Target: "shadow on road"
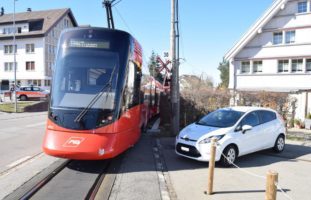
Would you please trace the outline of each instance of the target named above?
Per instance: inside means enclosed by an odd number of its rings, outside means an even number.
[[[311,147],[289,144],[287,144],[285,150],[281,153],[276,153],[271,150],[266,150],[243,156],[237,159],[236,163],[239,167],[244,168],[266,166],[274,163],[286,161],[289,162],[296,162],[300,160],[311,163]],[[153,148],[155,145],[154,138],[147,136],[143,136],[135,146],[124,153],[123,172],[128,173],[133,172],[156,171],[156,168],[154,162]],[[161,138],[161,149],[165,163],[169,163],[168,169],[169,171],[190,170],[199,169],[208,167],[208,162],[201,162],[176,155],[174,148],[174,138]],[[92,173],[98,173],[98,167],[93,167],[96,166],[104,165],[105,161],[75,161],[68,167],[74,170]],[[224,168],[219,163],[215,163],[217,168]]]
[[[263,166],[269,165],[278,162],[286,161],[289,162],[296,162],[300,160],[302,161],[311,162],[311,147],[289,144],[288,143],[282,153],[276,153],[270,149],[254,153],[240,157],[237,159],[236,163],[238,166],[243,168]],[[170,169],[171,170],[196,169],[208,167],[208,163],[201,162],[182,157],[175,154],[174,147],[174,138],[165,138],[161,140],[162,150],[165,155],[166,159],[169,159],[171,164]],[[218,163],[216,163],[216,167],[222,168],[222,166]]]

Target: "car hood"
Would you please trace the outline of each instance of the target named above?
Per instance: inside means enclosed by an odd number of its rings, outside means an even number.
[[[231,128],[232,127],[227,128],[223,128],[215,127],[200,125],[194,123],[190,125],[189,125],[182,130],[179,135],[180,138],[185,138],[198,141],[200,139],[207,138],[216,135],[222,135],[228,133],[228,132]]]

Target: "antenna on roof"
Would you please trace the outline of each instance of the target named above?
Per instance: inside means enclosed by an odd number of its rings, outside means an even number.
[[[5,8],[1,7],[0,12],[0,16],[3,16],[4,14],[4,9]]]

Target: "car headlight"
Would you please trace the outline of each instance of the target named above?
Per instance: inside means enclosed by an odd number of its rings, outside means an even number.
[[[199,142],[199,144],[205,144],[210,143],[212,138],[216,138],[217,140],[218,141],[224,137],[226,135],[215,135],[217,136],[212,136],[204,139]]]

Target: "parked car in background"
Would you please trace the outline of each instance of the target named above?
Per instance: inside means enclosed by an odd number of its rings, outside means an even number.
[[[44,90],[39,87],[33,86],[22,86],[17,89],[16,93],[17,99],[18,97],[21,101],[25,101],[29,99],[35,99],[48,98],[49,96],[49,92],[48,90]]]
[[[229,166],[233,164],[237,157],[262,150],[272,148],[277,152],[282,152],[285,145],[285,135],[286,131],[282,117],[275,110],[256,107],[231,107],[227,108],[219,109],[205,116],[197,122],[194,123],[184,128],[176,138],[176,143],[175,150],[178,155],[193,159],[200,161],[209,161],[210,157],[210,142],[213,137],[217,139],[216,156],[215,160],[220,162],[225,166]]]

